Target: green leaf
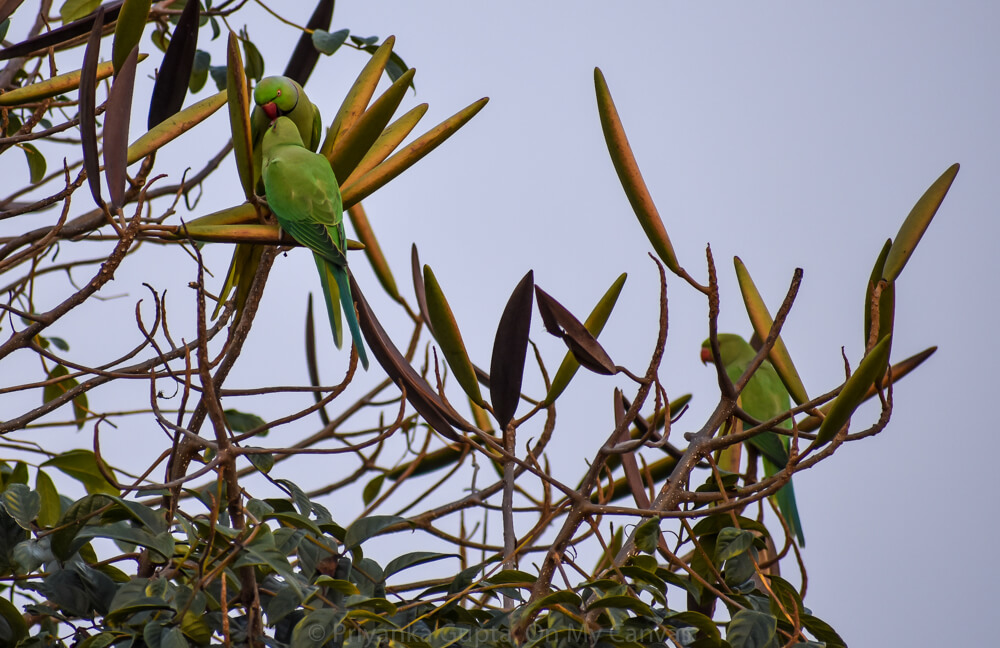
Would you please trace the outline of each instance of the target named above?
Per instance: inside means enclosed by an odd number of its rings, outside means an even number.
[[[18,146],[24,151],[29,168],[30,178],[30,182],[34,184],[38,183],[44,178],[47,167],[46,159],[38,150],[35,146],[29,143],[19,143]]]
[[[3,641],[3,645],[16,646],[21,639],[25,638],[28,634],[28,627],[21,612],[6,598],[0,596],[0,616],[6,623],[8,632],[3,632],[4,628],[0,625],[0,637]]]
[[[719,563],[744,553],[753,545],[755,538],[754,534],[749,531],[729,527],[721,530],[718,535],[715,551],[715,561]]]
[[[931,185],[916,203],[902,225],[894,240],[885,262],[882,277],[891,282],[898,277],[948,192],[959,170],[959,163],[951,166]]]
[[[127,522],[122,521],[109,524],[84,527],[76,536],[80,538],[91,538],[98,537],[107,538],[134,545],[142,546],[155,552],[161,556],[161,562],[165,562],[171,558],[174,552],[175,541],[171,534],[166,532],[154,535],[143,529],[131,527]]]
[[[68,560],[75,550],[75,540],[79,530],[91,521],[99,510],[115,502],[104,494],[95,494],[86,496],[69,506],[56,525],[60,529],[52,534],[51,548],[54,554],[63,561]]]
[[[387,578],[396,573],[414,566],[452,557],[459,557],[459,554],[449,554],[434,552],[419,551],[402,555],[390,561],[386,566],[384,570],[384,577]]]
[[[218,90],[222,91],[227,89],[228,66],[223,65],[209,67],[209,73]]]
[[[729,624],[726,639],[733,648],[765,648],[775,639],[777,622],[773,616],[747,609],[738,611],[732,618]]]
[[[658,544],[660,532],[660,520],[657,518],[652,518],[642,522],[635,531],[635,544],[636,548],[645,553],[651,554],[655,551]]]
[[[62,338],[53,336],[48,336],[46,339],[50,342],[57,348],[62,351],[69,351],[70,347],[66,341]]]
[[[317,646],[322,646],[339,634],[340,626],[345,612],[328,608],[320,608],[310,612],[297,623],[292,632],[291,648],[313,648]]]
[[[67,378],[45,386],[43,393],[43,402],[46,403],[59,397],[80,384],[75,378]],[[82,429],[89,407],[85,391],[72,399],[77,429]],[[69,375],[69,371],[64,365],[58,364],[48,374],[47,379],[50,380]]]
[[[319,29],[313,31],[312,36],[312,41],[316,49],[320,52],[327,55],[331,55],[341,47],[346,40],[350,32],[350,29],[342,29],[332,33]]]
[[[247,453],[244,455],[257,470],[267,475],[273,467],[275,463],[274,455],[270,453],[260,453],[254,452],[252,453]],[[252,446],[247,446],[248,449],[259,449]]]
[[[427,637],[427,642],[434,648],[446,648],[463,640],[470,632],[469,628],[452,627],[446,626],[436,630]]]
[[[526,572],[512,569],[503,570],[485,579],[485,582],[496,585],[517,585],[521,587],[530,587],[537,580],[537,576]]]
[[[818,618],[807,614],[802,614],[801,621],[805,628],[819,640],[826,643],[827,648],[846,648],[847,644],[836,632],[830,625]]]
[[[31,523],[37,516],[41,508],[41,497],[38,492],[32,490],[25,484],[16,483],[11,485],[3,492],[2,497],[3,506],[11,517],[23,528],[30,531],[32,528]]]
[[[641,616],[650,617],[655,617],[656,615],[648,605],[640,600],[630,596],[624,595],[612,595],[598,599],[588,606],[588,611],[600,609],[627,609]]]
[[[45,528],[54,526],[58,521],[61,511],[61,500],[58,492],[50,476],[42,470],[37,470],[35,487],[40,497],[40,509],[37,518],[37,522],[41,527]]]
[[[733,527],[733,520],[729,513],[724,513],[704,518],[697,523],[692,530],[694,535],[700,538],[705,536],[717,534],[724,529]],[[758,521],[740,516],[738,516],[737,521],[741,529],[757,531],[765,535],[770,535],[766,527]]]
[[[699,634],[699,638],[704,637],[710,642],[709,645],[720,645],[721,636],[714,622],[708,617],[701,613],[688,611],[676,614],[667,618],[666,622],[675,627],[693,627],[698,629]]]
[[[263,79],[265,65],[263,57],[258,49],[248,38],[242,39],[245,56],[245,69],[247,76],[257,81]]]
[[[105,479],[98,469],[96,457],[92,451],[81,449],[75,449],[66,452],[45,462],[41,466],[50,466],[56,468],[65,474],[81,482],[87,490],[88,494],[102,493],[114,495],[119,495],[119,491]]]
[[[189,644],[180,627],[172,627],[163,631],[160,637],[160,648],[189,648]]]
[[[321,575],[315,580],[314,585],[321,586],[329,590],[349,596],[354,595],[359,595],[360,591],[354,583],[346,580],[334,578],[329,576]]]
[[[78,648],[106,648],[114,643],[118,638],[116,635],[109,632],[102,632],[102,633],[88,637],[78,644]]]
[[[100,4],[100,0],[67,0],[60,6],[60,13],[61,19],[64,24],[68,24],[86,16],[95,11]]]
[[[201,90],[205,85],[208,79],[211,59],[211,55],[206,51],[198,49],[195,53],[193,63],[192,70],[189,82],[189,92],[195,93]]]
[[[368,539],[377,535],[383,530],[393,525],[405,522],[404,518],[398,516],[384,515],[376,515],[363,518],[356,521],[347,528],[344,540],[344,544],[349,550],[359,546]]]
[[[367,506],[377,497],[381,490],[385,479],[385,474],[383,473],[370,480],[364,487],[362,495],[364,505]]]
[[[258,428],[265,428],[260,432],[254,436],[266,436],[268,429],[263,427],[267,424],[262,418],[254,414],[241,412],[235,409],[228,409],[223,412],[227,423],[233,432],[245,433]]]
[[[0,24],[0,42],[6,37],[8,30],[10,26],[10,19],[6,17]]]

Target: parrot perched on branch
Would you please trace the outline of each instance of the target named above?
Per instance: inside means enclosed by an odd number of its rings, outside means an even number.
[[[740,395],[740,407],[750,416],[762,422],[769,420],[789,410],[791,406],[789,395],[771,363],[766,358],[750,379]],[[756,354],[756,350],[740,336],[733,334],[718,334],[722,364],[731,381],[735,384],[749,366]],[[762,456],[765,475],[772,476],[788,464],[788,437],[771,432],[765,432],[752,437],[749,442]],[[804,546],[804,536],[795,498],[792,482],[790,481],[773,496],[796,538],[800,546]],[[710,343],[707,339],[702,345],[701,358],[704,363],[712,362]],[[784,429],[791,429],[791,420],[786,420],[777,426]]]
[[[324,156],[310,151],[305,147],[295,122],[288,117],[278,116],[264,134],[262,141],[262,175],[268,204],[283,230],[301,244],[312,250],[320,276],[335,337],[340,333],[336,322],[339,311],[333,295],[336,288],[360,362],[367,369],[369,365],[356,315],[347,272],[346,245],[341,197],[338,184],[329,162]]]
[[[257,194],[264,191],[261,179],[262,158],[261,151],[263,136],[273,120],[284,115],[293,121],[306,148],[313,152],[319,149],[322,133],[322,119],[319,111],[309,99],[300,85],[292,79],[282,76],[271,76],[263,79],[255,87],[253,95],[255,105],[250,115],[252,151],[253,185]],[[213,318],[217,316],[232,290],[236,288],[236,301],[237,313],[241,313],[248,296],[250,287],[261,257],[263,246],[246,243],[236,245],[225,283],[220,293]],[[341,344],[339,332],[335,336],[338,348]]]

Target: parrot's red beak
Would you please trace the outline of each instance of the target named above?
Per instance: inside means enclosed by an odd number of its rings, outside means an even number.
[[[706,347],[701,349],[700,357],[704,365],[712,361],[712,353],[710,347]]]
[[[279,114],[278,108],[274,102],[269,102],[262,105],[261,108],[272,122],[278,118]]]

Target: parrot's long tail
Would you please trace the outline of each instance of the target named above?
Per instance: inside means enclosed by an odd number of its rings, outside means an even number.
[[[339,290],[340,299],[352,338],[361,363],[366,371],[369,367],[369,363],[365,349],[362,335],[356,315],[348,277],[346,267],[339,266],[334,264],[327,264],[335,279]]]
[[[797,507],[793,485],[791,480],[775,493],[774,498],[782,515],[790,527],[798,542],[799,546],[804,547],[805,543],[802,525]],[[769,476],[778,472],[781,468],[775,466],[765,458],[764,461],[765,474]]]
[[[343,330],[340,311],[338,282],[336,281],[334,267],[319,255],[314,254],[314,259],[320,276],[322,288],[335,344],[338,349],[342,347],[343,338],[342,334]]]

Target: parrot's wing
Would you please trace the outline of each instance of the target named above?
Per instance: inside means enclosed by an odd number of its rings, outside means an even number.
[[[308,145],[309,149],[312,151],[318,151],[321,141],[323,126],[322,117],[318,109],[313,106],[313,117],[311,127],[311,140]]]

